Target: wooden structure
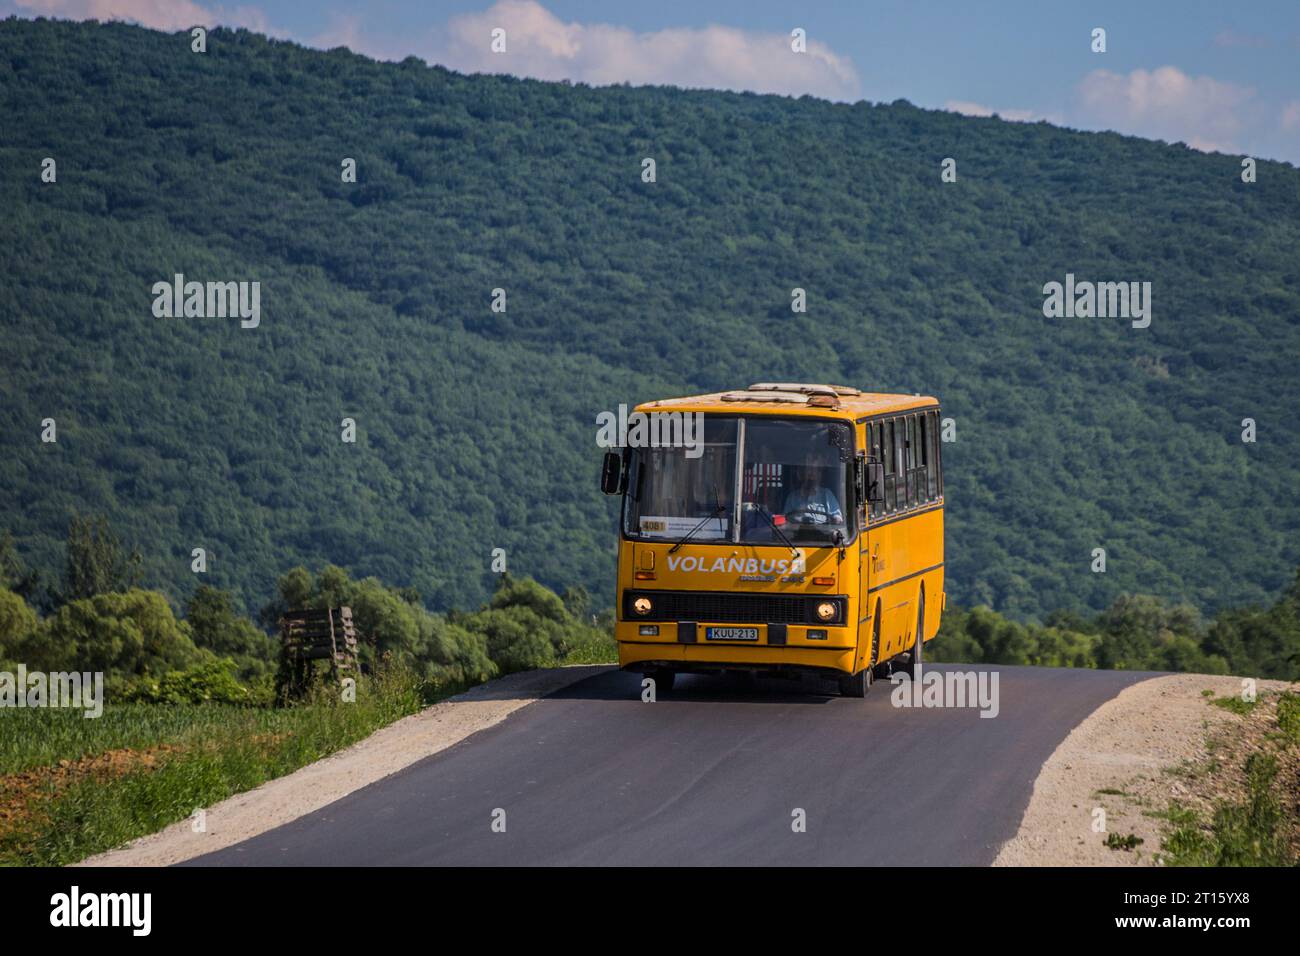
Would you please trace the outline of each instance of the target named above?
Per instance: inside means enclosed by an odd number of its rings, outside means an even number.
[[[280,665],[277,677],[277,695],[282,699],[301,697],[310,686],[316,671],[314,661],[328,660],[330,677],[335,683],[347,676],[355,676],[359,673],[358,644],[350,606],[321,609],[306,609],[289,611],[280,619],[281,645]]]

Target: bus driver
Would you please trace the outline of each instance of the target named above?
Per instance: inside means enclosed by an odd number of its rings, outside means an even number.
[[[822,481],[822,468],[814,452],[810,451],[805,455],[803,466],[799,470],[799,482],[787,495],[783,509],[784,518],[796,524],[843,524],[844,519],[836,496]]]

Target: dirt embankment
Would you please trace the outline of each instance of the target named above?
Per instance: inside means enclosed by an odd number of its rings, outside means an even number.
[[[1165,814],[1173,803],[1208,816],[1218,801],[1241,801],[1243,790],[1241,767],[1269,731],[1269,708],[1275,706],[1274,693],[1296,688],[1281,681],[1264,680],[1256,683],[1260,706],[1245,716],[1210,703],[1211,698],[1241,697],[1243,681],[1238,677],[1179,674],[1151,679],[1131,686],[1096,710],[1066,738],[1042,767],[1017,835],[1002,847],[994,866],[1072,865],[1099,866],[1159,865],[1162,840],[1169,828]],[[1294,825],[1298,808],[1293,804],[1284,808]],[[1129,848],[1107,846],[1108,838]],[[1283,771],[1295,775],[1295,767]]]
[[[158,866],[169,865],[228,847],[316,810],[497,723],[528,703],[608,668],[607,664],[529,671],[494,680],[393,723],[347,749],[248,792],[239,794],[205,810],[202,832],[196,832],[194,818],[188,818],[125,846],[87,859],[78,866]]]

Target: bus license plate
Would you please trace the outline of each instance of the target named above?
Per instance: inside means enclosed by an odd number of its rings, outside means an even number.
[[[733,641],[757,641],[759,637],[759,628],[741,627],[707,627],[706,632],[706,640]]]

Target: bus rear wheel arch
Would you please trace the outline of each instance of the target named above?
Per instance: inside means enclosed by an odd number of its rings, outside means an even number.
[[[920,677],[923,664],[924,650],[923,652],[925,621],[925,593],[923,585],[918,594],[916,629],[912,646],[905,656],[906,662],[899,665],[896,669],[908,675],[911,680],[915,681]]]

